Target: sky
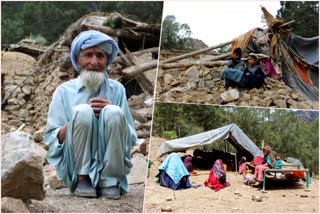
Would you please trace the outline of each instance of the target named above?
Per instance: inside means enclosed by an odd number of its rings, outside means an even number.
[[[221,43],[230,41],[242,34],[256,27],[266,27],[261,21],[262,11],[260,5],[265,7],[273,16],[276,16],[277,11],[280,7],[280,1],[270,1],[264,0],[266,1],[164,1],[163,19],[168,15],[173,15],[176,17],[176,21],[181,24],[185,23],[189,25],[192,33],[191,37],[202,40],[205,43],[210,47]]]

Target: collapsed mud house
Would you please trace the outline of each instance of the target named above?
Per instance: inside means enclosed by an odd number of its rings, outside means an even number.
[[[262,7],[262,11],[268,25],[268,29],[255,28],[242,35],[230,41],[215,46],[184,54],[174,53],[162,49],[157,80],[156,100],[161,101],[214,104],[225,105],[250,106],[301,109],[318,109],[319,97],[318,37],[312,38],[303,38],[292,33],[289,26],[293,22],[284,23],[270,15],[266,9]],[[250,90],[240,89],[225,90],[223,82],[220,78],[221,73],[226,67],[227,59],[230,58],[231,53],[224,53],[222,54],[212,50],[226,46],[231,44],[232,50],[237,47],[241,47],[244,51],[244,58],[251,52],[258,54],[267,77],[263,88]],[[274,68],[273,72],[269,71]]]

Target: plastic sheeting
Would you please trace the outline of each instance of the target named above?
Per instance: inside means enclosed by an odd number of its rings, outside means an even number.
[[[232,135],[232,139],[236,140],[235,144],[242,147],[245,150],[251,153],[254,157],[259,156],[263,156],[261,151],[245,134],[238,126],[234,124],[229,124],[231,125],[224,126],[220,128],[194,135],[169,141],[162,143],[157,153],[159,159],[163,154],[168,153],[175,151],[180,151],[188,149],[186,148],[201,146],[211,144],[220,140],[227,139]]]
[[[286,42],[289,48],[297,55],[298,55],[301,60],[309,65],[313,66],[318,67],[319,59],[319,37],[307,38],[302,37],[291,33],[289,37],[287,42]]]
[[[283,79],[288,86],[296,91],[300,92],[305,99],[317,102],[319,101],[319,70],[318,66],[310,65],[313,63],[319,63],[311,56],[306,56],[302,60],[296,51],[293,51],[293,47],[290,48],[284,41],[280,41],[280,50],[283,57],[282,64],[282,69]],[[310,49],[310,53],[314,52],[314,47],[318,52],[318,46],[316,47],[311,46]],[[295,50],[300,50],[299,54],[303,53],[302,49],[296,47]],[[308,60],[308,63],[304,62],[303,60]],[[315,55],[318,57],[318,53]],[[306,48],[304,51],[307,52]]]

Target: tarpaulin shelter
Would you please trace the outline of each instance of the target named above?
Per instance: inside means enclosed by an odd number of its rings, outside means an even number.
[[[268,29],[255,28],[242,35],[239,36],[232,41],[232,49],[239,47],[250,52],[266,54],[270,57],[281,70],[283,80],[287,85],[295,91],[300,93],[306,100],[318,102],[319,98],[319,37],[305,38],[294,34],[289,27],[290,22],[288,23],[284,23],[274,17],[263,7],[262,8],[268,27]]]
[[[163,142],[157,152],[158,159],[164,154],[179,151],[183,151],[189,148],[194,147],[202,146],[214,143],[220,140],[226,140],[234,146],[237,150],[242,151],[250,154],[254,157],[258,156],[263,156],[262,152],[236,124],[231,124],[222,127],[205,132],[190,136]]]

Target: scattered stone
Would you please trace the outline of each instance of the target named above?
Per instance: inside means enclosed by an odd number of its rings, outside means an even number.
[[[251,99],[251,95],[246,93],[243,93],[242,97],[247,100]]]
[[[190,68],[186,70],[185,74],[188,78],[189,76],[189,79],[193,79],[198,81],[199,79],[200,72],[199,71],[196,66],[194,66],[190,67]]]
[[[222,99],[225,103],[228,103],[232,101],[240,99],[239,98],[239,94],[238,90],[234,89],[230,89],[232,90],[229,90],[225,92],[224,92],[220,95]]]
[[[55,170],[48,176],[47,181],[47,182],[51,189],[60,189],[65,187],[65,184],[64,186],[63,181],[59,180],[58,179],[56,175],[56,171]]]
[[[194,66],[190,67],[190,68],[186,70],[185,75],[186,76],[188,77],[187,88],[189,89],[197,87],[197,83],[199,82],[199,77],[200,73],[196,66]]]
[[[164,84],[167,85],[171,85],[171,84],[174,80],[175,78],[170,74],[166,73],[164,76]]]
[[[161,212],[172,212],[173,210],[173,208],[169,206],[165,206],[167,207],[161,207]]]
[[[215,86],[215,82],[212,80],[205,80],[204,82],[205,86],[211,89]]]
[[[284,89],[279,89],[277,92],[277,94],[287,95],[288,94],[288,90]]]
[[[200,79],[198,85],[199,88],[204,88],[205,86],[204,80],[202,79]]]
[[[57,73],[58,77],[62,79],[65,78],[69,77],[69,74],[67,72],[63,72],[59,71]]]
[[[9,105],[18,105],[19,102],[18,99],[14,98],[10,98],[12,99],[8,99],[8,101],[7,101]]]
[[[287,108],[287,105],[285,101],[280,99],[274,101],[273,102],[277,107],[282,108]]]
[[[41,157],[41,161],[43,165],[46,163],[47,163],[47,158],[46,160],[47,154],[47,150],[42,147],[42,146],[37,143],[36,144],[36,148],[37,146],[38,153]]]
[[[27,95],[30,95],[32,91],[31,87],[26,85],[27,86],[23,86],[22,88],[22,92]]]
[[[35,133],[34,131],[33,137],[36,142],[40,142],[43,141],[43,136],[46,129],[46,127],[42,127],[41,129],[36,131]]]
[[[10,132],[12,128],[8,125],[4,123],[1,123],[1,133],[6,133]]]
[[[30,213],[25,203],[20,199],[13,198],[7,197],[2,197],[1,200],[1,212],[4,213]]]
[[[295,93],[293,93],[292,92],[291,97],[296,100],[300,97],[299,94]]]
[[[310,109],[310,106],[308,104],[295,102],[295,104],[294,102],[291,106],[290,104],[290,108],[295,109]]]

